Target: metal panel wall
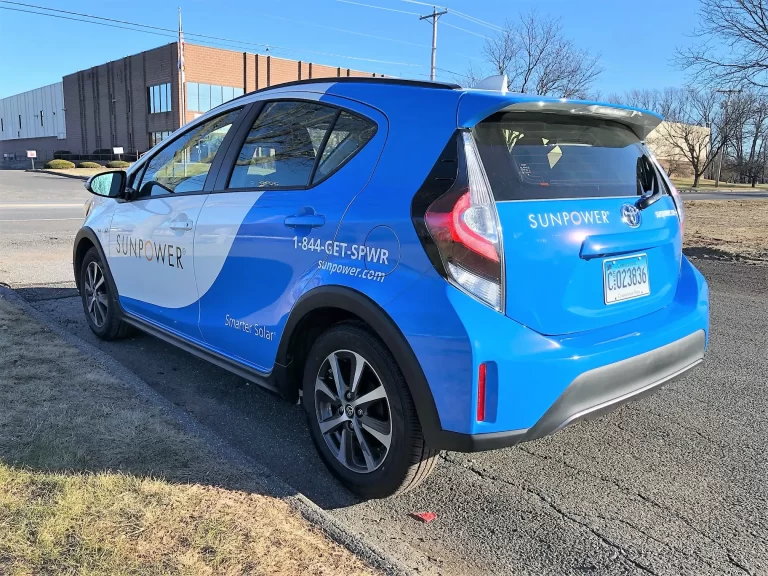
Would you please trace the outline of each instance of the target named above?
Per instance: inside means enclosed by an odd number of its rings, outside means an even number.
[[[0,129],[0,140],[22,139],[48,137],[55,137],[62,140],[66,138],[66,130],[62,81],[53,84],[15,95],[0,99]]]

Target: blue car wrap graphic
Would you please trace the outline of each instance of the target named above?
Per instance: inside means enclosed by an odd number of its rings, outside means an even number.
[[[363,293],[393,321],[414,353],[429,386],[442,429],[467,435],[531,429],[579,374],[670,344],[699,330],[709,331],[708,287],[703,277],[682,254],[681,226],[673,198],[665,195],[644,211],[636,230],[622,220],[622,207],[638,198],[625,197],[495,202],[503,236],[505,308],[501,314],[445,280],[430,261],[411,218],[412,200],[452,135],[502,110],[536,104],[559,107],[564,101],[529,96],[464,90],[435,90],[399,84],[327,83],[276,89],[246,97],[245,103],[277,98],[313,100],[352,111],[376,123],[376,135],[338,172],[311,189],[239,191],[115,204],[109,224],[103,207],[85,222],[110,232],[102,235],[124,311],[266,375],[273,367],[286,324],[297,300],[319,287],[339,286]],[[646,254],[650,294],[605,305],[602,261],[635,253]],[[627,115],[621,120],[642,138],[661,120],[651,112],[616,106]],[[487,365],[484,421],[476,420],[478,366]],[[572,108],[599,115],[604,104],[568,103]],[[172,223],[186,219],[195,222],[187,235],[175,231]],[[287,225],[288,217],[307,217],[318,225]],[[149,232],[137,237],[137,221],[147,222]]]

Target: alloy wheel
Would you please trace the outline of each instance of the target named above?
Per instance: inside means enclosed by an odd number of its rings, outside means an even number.
[[[86,271],[85,294],[85,300],[87,311],[93,324],[98,328],[103,327],[106,322],[109,304],[108,300],[106,279],[102,270],[97,262],[93,261],[88,264]]]
[[[314,387],[316,416],[319,427],[327,446],[339,462],[355,473],[370,473],[377,469],[386,459],[392,439],[392,421],[389,400],[381,380],[369,362],[358,353],[347,350],[338,350],[326,357],[317,374]]]

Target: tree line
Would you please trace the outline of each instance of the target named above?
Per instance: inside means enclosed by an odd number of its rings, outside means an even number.
[[[564,34],[562,20],[532,10],[506,22],[496,35],[486,40],[483,50],[484,67],[469,69],[461,80],[471,86],[483,77],[492,74],[506,74],[510,91],[559,97],[601,100],[644,108],[661,114],[666,120],[654,136],[669,153],[667,168],[671,175],[693,172],[695,187],[703,176],[719,181],[748,183],[752,185],[766,181],[768,160],[768,4],[763,0],[700,0],[699,23],[693,34],[695,42],[689,47],[679,49],[673,58],[676,65],[688,75],[686,86],[661,89],[640,89],[604,97],[594,88],[602,72],[599,55],[578,46]]]

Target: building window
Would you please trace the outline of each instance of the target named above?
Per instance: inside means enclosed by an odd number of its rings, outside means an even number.
[[[43,112],[41,109],[40,114],[40,125],[43,126]]]
[[[237,87],[203,84],[204,83],[187,82],[186,85],[187,110],[194,112],[206,112],[211,109],[244,94],[243,88]]]
[[[3,120],[4,119],[0,118],[0,131],[3,131],[4,133],[4,127]]]
[[[22,126],[22,120],[21,115],[18,116],[19,130],[21,130]]]
[[[150,132],[149,139],[150,147],[153,147],[168,137],[172,133],[169,131],[159,131],[155,132]]]
[[[152,113],[170,112],[172,110],[171,99],[171,84],[169,83],[148,87],[148,108],[151,114]]]

